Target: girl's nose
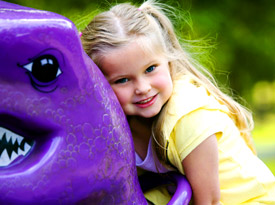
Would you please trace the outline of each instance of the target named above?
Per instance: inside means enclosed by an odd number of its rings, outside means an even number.
[[[136,95],[140,95],[148,93],[151,89],[151,85],[149,81],[145,79],[139,79],[141,80],[137,80],[135,87],[135,93]]]

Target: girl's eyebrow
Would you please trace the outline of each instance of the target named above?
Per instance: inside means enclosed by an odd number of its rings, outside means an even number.
[[[153,65],[158,64],[158,60],[156,59],[152,59],[154,60],[151,60],[143,66],[147,68]]]

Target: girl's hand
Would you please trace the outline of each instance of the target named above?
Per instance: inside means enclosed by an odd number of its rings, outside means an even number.
[[[182,162],[183,167],[187,178],[192,187],[194,204],[204,205],[205,204],[209,205],[210,204],[219,204],[220,197],[219,174],[218,169],[219,165],[218,152],[217,140],[215,135],[212,135],[205,140],[188,155]]]

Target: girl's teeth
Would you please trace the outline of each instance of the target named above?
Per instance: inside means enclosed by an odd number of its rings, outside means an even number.
[[[152,97],[148,99],[143,101],[138,102],[138,104],[144,104],[152,100],[154,98]]]

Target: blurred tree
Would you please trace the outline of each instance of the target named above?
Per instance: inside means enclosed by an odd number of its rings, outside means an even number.
[[[241,1],[233,0],[169,0],[163,2],[187,11],[190,11],[192,19],[194,35],[193,37],[198,38],[205,36],[216,39],[217,44],[217,48],[213,53],[215,61],[215,68],[214,73],[219,82],[224,85],[229,85],[233,91],[242,96],[252,105],[252,89],[255,84],[260,81],[274,81],[275,77],[275,60],[274,56],[275,48],[275,5],[272,0],[263,0],[259,1],[253,0],[243,0]],[[125,2],[125,0],[109,1],[71,0],[64,1],[46,0],[6,0],[10,2],[39,9],[52,11],[63,15],[69,18],[74,22],[77,23],[79,28],[83,28],[87,22],[81,17],[89,15],[93,11],[107,7],[116,2]],[[142,0],[135,0],[134,2],[142,3]]]
[[[194,27],[198,33],[205,34],[218,35],[218,48],[214,54],[217,63],[216,67],[217,71],[222,70],[220,77],[221,78],[228,78],[231,87],[249,100],[251,100],[251,89],[257,81],[274,81],[275,77],[275,60],[274,56],[275,48],[275,12],[274,14],[275,5],[273,1],[269,0],[264,0],[260,1],[250,0],[235,1],[229,0],[193,0],[191,13],[194,21]],[[225,71],[229,76],[223,74]],[[221,80],[225,83],[225,79]]]

